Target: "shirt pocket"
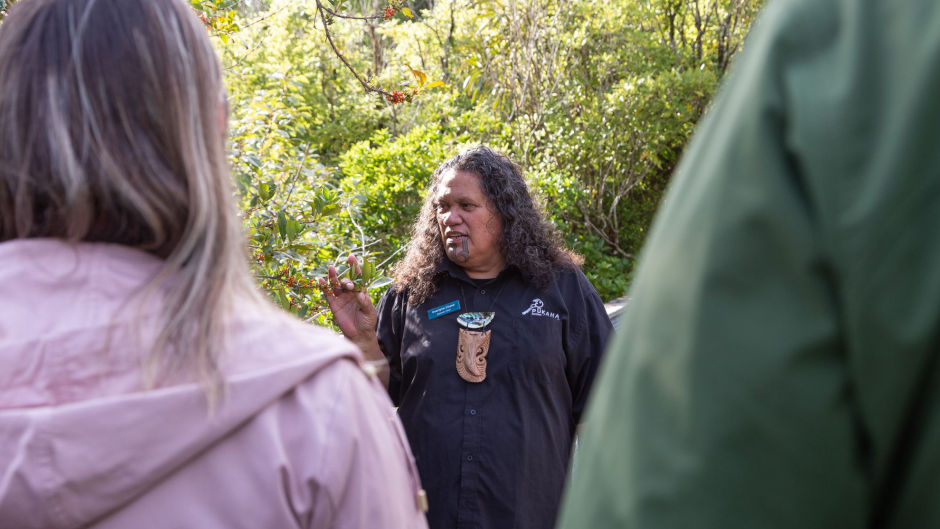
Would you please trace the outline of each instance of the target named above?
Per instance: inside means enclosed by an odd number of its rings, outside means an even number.
[[[566,358],[563,342],[563,321],[552,316],[534,316],[524,315],[516,318],[513,324],[513,370],[529,376],[533,376],[543,380],[551,380],[564,375],[566,363]]]

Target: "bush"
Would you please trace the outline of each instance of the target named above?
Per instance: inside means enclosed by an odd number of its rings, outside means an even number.
[[[377,239],[374,252],[383,256],[390,256],[400,250],[408,240],[411,226],[419,212],[431,174],[438,165],[457,151],[458,138],[433,125],[418,126],[404,135],[393,138],[387,130],[379,130],[367,141],[357,143],[341,156],[339,164],[343,176],[339,187],[354,199],[352,203],[359,226],[366,235]]]

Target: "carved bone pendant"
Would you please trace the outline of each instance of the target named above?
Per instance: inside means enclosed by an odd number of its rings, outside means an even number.
[[[472,331],[460,328],[458,338],[458,347],[456,361],[456,369],[461,378],[468,382],[475,383],[482,382],[486,377],[486,357],[490,343],[490,330],[480,331]]]

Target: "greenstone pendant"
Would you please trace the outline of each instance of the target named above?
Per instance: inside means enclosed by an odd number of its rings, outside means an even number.
[[[471,312],[458,315],[457,320],[463,327],[471,330],[480,329],[487,326],[495,318],[495,312]]]

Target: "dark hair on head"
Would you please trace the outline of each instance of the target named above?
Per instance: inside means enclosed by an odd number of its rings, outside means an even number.
[[[503,231],[500,240],[500,250],[507,266],[515,266],[521,273],[525,281],[540,287],[548,286],[560,270],[578,268],[582,263],[581,257],[566,249],[554,226],[546,220],[534,202],[518,165],[504,154],[483,144],[464,151],[444,162],[433,173],[424,204],[412,229],[412,236],[405,256],[394,267],[393,274],[399,290],[408,289],[409,303],[418,304],[429,298],[437,290],[437,279],[442,270],[441,266],[446,257],[433,202],[443,176],[450,170],[470,172],[477,175],[484,194],[489,199],[502,221]]]

